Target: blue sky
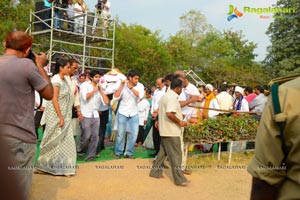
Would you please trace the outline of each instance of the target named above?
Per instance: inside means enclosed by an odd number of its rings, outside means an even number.
[[[175,35],[179,28],[179,17],[193,9],[199,11],[206,16],[207,22],[213,25],[217,29],[221,31],[231,29],[235,31],[242,30],[244,38],[257,44],[258,46],[255,52],[259,56],[255,59],[259,61],[263,60],[266,54],[266,48],[270,43],[268,38],[265,33],[270,23],[273,21],[272,14],[262,14],[270,18],[265,19],[261,19],[259,14],[250,13],[246,13],[241,17],[228,22],[227,19],[229,9],[229,5],[237,7],[239,11],[243,12],[243,6],[249,6],[255,8],[261,8],[268,7],[276,3],[276,0],[110,0],[112,17],[118,16],[119,20],[128,24],[139,24],[153,31],[160,30],[161,34],[165,38],[171,35]],[[88,6],[92,11],[98,0],[86,0]]]

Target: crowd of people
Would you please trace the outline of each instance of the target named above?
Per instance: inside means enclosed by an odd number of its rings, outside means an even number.
[[[181,122],[180,126],[185,126],[189,123],[196,123],[206,118],[214,118],[229,112],[248,112],[255,115],[258,121],[262,112],[266,101],[262,86],[255,86],[255,93],[248,89],[248,95],[245,93],[243,88],[239,86],[234,87],[234,95],[230,95],[229,87],[226,83],[222,84],[217,90],[210,84],[198,88],[189,81],[184,71],[178,70],[163,77],[156,78],[156,89],[152,92],[150,87],[139,82],[140,74],[134,70],[130,70],[126,77],[119,71],[115,69],[105,74],[99,71],[86,69],[84,73],[76,74],[78,67],[76,60],[64,61],[67,62],[61,65],[59,59],[56,63],[56,70],[68,63],[76,66],[76,70],[70,70],[63,75],[58,79],[58,75],[52,76],[52,84],[54,87],[54,93],[53,106],[57,105],[56,113],[60,120],[59,123],[45,116],[44,124],[46,124],[44,136],[41,145],[41,154],[38,161],[37,168],[40,171],[61,175],[61,172],[52,172],[41,167],[40,163],[44,162],[44,165],[55,166],[55,162],[61,163],[63,158],[55,157],[55,161],[44,158],[44,149],[50,154],[50,150],[46,147],[48,134],[53,138],[53,135],[61,134],[70,136],[79,135],[79,139],[77,143],[77,156],[83,158],[87,161],[94,160],[101,155],[101,151],[105,148],[104,138],[105,139],[107,126],[111,126],[108,121],[112,105],[117,101],[117,105],[114,109],[115,116],[113,126],[116,131],[115,140],[115,158],[134,158],[134,150],[136,146],[142,146],[151,128],[151,132],[153,139],[153,147],[155,151],[151,156],[159,160],[159,152],[163,151],[162,146],[162,141],[164,129],[168,138],[169,130],[165,130],[166,124],[167,118],[162,122],[160,116],[164,113],[160,113],[161,99],[171,89],[172,82],[177,79],[181,80],[182,86],[182,90],[179,94],[177,101],[181,109],[181,118],[178,118]],[[56,93],[56,80],[64,80],[73,80],[72,92],[71,105],[60,105],[71,113],[67,118],[61,113],[58,102],[54,103],[58,99],[60,93]],[[180,147],[181,151],[180,168],[183,174],[191,174],[185,167],[186,163],[185,146],[183,140],[183,129],[179,135]],[[73,105],[73,113],[76,113],[79,120],[72,125],[72,132],[70,126],[72,111]],[[70,152],[74,152],[75,142],[69,143],[69,148]],[[69,160],[68,166],[73,166],[73,175],[76,163]],[[57,148],[61,148],[61,143],[55,148],[52,143],[51,148],[57,152]],[[47,116],[49,111],[47,105],[44,112]],[[56,126],[50,131],[52,122]],[[69,151],[66,149],[61,149],[65,153]],[[54,139],[60,141],[57,135]],[[67,135],[64,131],[70,132]],[[77,103],[73,100],[77,98]],[[161,128],[160,124],[165,124]],[[76,158],[76,154],[71,157]]]
[[[256,119],[260,120],[267,100],[263,87],[258,85],[254,89],[247,87],[236,86],[229,88],[227,83],[221,84],[217,91],[211,83],[199,88],[189,82],[186,72],[179,70],[156,79],[156,88],[153,92],[150,86],[146,86],[140,82],[140,74],[135,70],[130,70],[125,77],[118,69],[113,69],[106,74],[95,69],[86,69],[84,73],[78,73],[78,61],[64,57],[56,59],[53,75],[50,79],[44,69],[46,58],[44,53],[34,54],[35,60],[27,59],[33,40],[28,34],[18,31],[7,33],[5,44],[5,53],[0,59],[1,90],[6,95],[1,95],[0,101],[1,105],[0,110],[1,114],[0,125],[1,134],[9,151],[9,156],[12,160],[11,166],[17,166],[22,170],[14,171],[19,178],[18,185],[22,189],[24,197],[28,196],[31,183],[32,171],[35,167],[36,172],[70,177],[76,175],[76,158],[81,157],[88,161],[94,160],[101,155],[101,150],[105,149],[104,141],[110,110],[115,113],[113,130],[117,130],[115,142],[114,157],[118,159],[123,157],[129,159],[135,159],[135,147],[143,144],[146,136],[152,130],[154,153],[154,161],[150,173],[150,177],[161,178],[163,169],[168,168],[166,164],[167,157],[173,175],[175,184],[179,186],[186,186],[189,182],[184,175],[191,175],[190,171],[186,169],[186,147],[183,140],[184,127],[191,123],[198,123],[201,119],[214,118],[229,112],[241,112],[253,114]],[[45,126],[40,148],[40,154],[34,168],[34,161],[36,150],[36,131],[34,125],[34,106],[40,107],[34,97],[34,89],[47,102],[43,104],[43,115],[40,123]],[[75,140],[74,136],[79,136],[78,142]],[[257,165],[259,161],[255,161],[253,165]],[[255,174],[254,169],[250,173]]]

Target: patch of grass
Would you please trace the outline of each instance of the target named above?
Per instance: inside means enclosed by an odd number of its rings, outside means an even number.
[[[192,170],[194,165],[195,167],[194,168],[201,166],[205,168],[215,168],[220,166],[234,166],[244,168],[246,169],[252,158],[254,154],[253,150],[249,151],[239,152],[232,152],[230,165],[229,164],[229,152],[221,152],[220,160],[218,160],[218,153],[208,153],[189,156],[188,157],[187,162],[187,166],[191,168]]]

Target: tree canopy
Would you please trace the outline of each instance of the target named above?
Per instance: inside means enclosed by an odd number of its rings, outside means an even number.
[[[8,32],[14,30],[20,30],[24,31],[28,28],[29,24],[29,17],[30,9],[33,8],[32,0],[19,0],[20,4],[15,4],[17,0],[1,0],[0,3],[0,21],[3,23],[0,23],[0,41],[3,41],[7,33]],[[3,45],[0,45],[0,52],[3,52]]]
[[[298,11],[300,6],[300,2],[297,0],[278,0],[276,6],[276,7],[289,8],[293,8],[298,9],[294,12],[288,13],[279,13],[279,12],[274,15],[274,22],[271,23],[266,33],[269,35],[271,42],[271,46],[268,47],[268,52],[264,62],[266,66],[266,70],[271,72],[272,77],[295,74],[300,72],[300,27],[300,13],[296,11]]]
[[[125,72],[130,69],[134,69],[138,70],[141,74],[141,80],[145,83],[150,84],[154,82],[157,76],[162,76],[169,71],[173,71],[170,65],[171,57],[164,43],[160,37],[158,32],[152,32],[148,29],[140,25],[129,25],[129,26],[123,23],[116,29],[116,39],[115,62],[115,66]]]

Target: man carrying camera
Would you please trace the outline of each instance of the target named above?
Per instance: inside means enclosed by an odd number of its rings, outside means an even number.
[[[103,36],[106,36],[107,35],[107,31],[108,25],[109,25],[108,20],[110,17],[111,16],[110,11],[110,2],[107,0],[98,0],[98,2],[95,6],[97,10],[101,12],[101,15],[100,16],[102,19]]]
[[[101,16],[103,19],[103,28],[108,28],[108,20],[110,17],[110,2],[107,0],[103,0],[102,3],[102,9]]]
[[[9,150],[9,155],[6,156],[12,160],[12,166],[7,166],[7,173],[18,178],[18,185],[16,185],[16,191],[21,190],[22,192],[23,199],[27,199],[30,190],[32,175],[32,170],[34,167],[34,161],[36,150],[36,139],[34,123],[34,109],[35,99],[34,90],[38,91],[41,97],[48,100],[51,100],[53,96],[53,90],[52,85],[46,73],[43,68],[46,62],[46,57],[44,53],[38,54],[33,53],[35,62],[27,58],[30,52],[33,41],[32,37],[25,33],[20,31],[14,31],[7,34],[5,42],[5,51],[4,55],[0,57],[0,89],[1,93],[0,100],[0,134],[4,140]]]

